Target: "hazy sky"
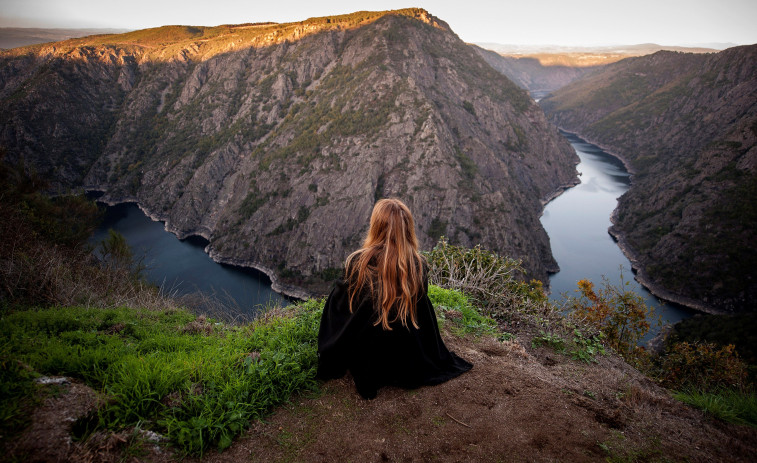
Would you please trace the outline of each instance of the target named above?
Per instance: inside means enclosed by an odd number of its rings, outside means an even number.
[[[757,0],[647,0],[627,1],[605,0],[406,0],[402,1],[344,0],[323,1],[287,0],[274,1],[186,0],[0,0],[0,26],[37,27],[102,27],[136,29],[172,24],[212,26],[216,25],[266,21],[285,22],[298,21],[311,17],[346,13],[362,10],[383,10],[419,6],[447,22],[464,41],[481,43],[582,45],[654,43],[672,45],[718,42],[757,44]]]

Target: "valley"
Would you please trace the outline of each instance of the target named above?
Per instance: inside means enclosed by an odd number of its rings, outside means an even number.
[[[416,216],[422,248],[429,250],[441,235],[468,247],[476,244],[522,260],[530,278],[546,280],[548,273],[558,270],[539,220],[543,201],[574,182],[576,155],[526,93],[490,67],[444,23],[420,9],[310,19],[292,24],[252,24],[212,28],[171,26],[118,35],[93,37],[11,50],[0,54],[0,142],[7,147],[11,163],[23,159],[62,190],[74,188],[103,191],[105,203],[134,201],[178,236],[200,235],[209,241],[208,253],[218,262],[254,267],[270,275],[275,290],[299,297],[325,293],[347,254],[359,246],[373,202],[379,197],[398,196],[407,202]]]

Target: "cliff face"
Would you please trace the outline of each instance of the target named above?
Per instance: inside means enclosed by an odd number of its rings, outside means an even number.
[[[540,102],[545,111],[556,124],[606,148],[624,159],[634,174],[630,191],[621,197],[611,230],[620,240],[639,270],[638,278],[661,296],[706,310],[727,311],[753,310],[753,302],[757,296],[757,250],[754,245],[757,223],[757,45],[729,49],[716,54],[698,55],[665,52],[622,61],[558,91]]]
[[[20,156],[63,186],[104,190],[106,201],[135,200],[180,237],[197,234],[210,240],[208,251],[216,260],[260,268],[272,276],[276,288],[295,294],[324,291],[348,253],[360,246],[375,199],[393,195],[406,201],[414,212],[422,247],[429,250],[441,234],[458,244],[483,246],[524,260],[531,277],[545,279],[547,271],[556,271],[547,237],[538,220],[542,200],[573,181],[575,154],[525,93],[486,64],[442,22],[420,9],[310,19],[301,23],[228,26],[214,28],[168,27],[112,36],[100,36],[11,51],[0,54],[0,137],[13,159]]]

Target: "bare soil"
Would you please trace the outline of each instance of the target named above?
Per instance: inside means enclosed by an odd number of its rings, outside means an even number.
[[[757,429],[721,422],[673,399],[670,394],[615,356],[607,355],[590,364],[569,359],[546,348],[526,349],[528,339],[502,343],[488,336],[478,340],[447,338],[448,347],[474,364],[472,371],[441,385],[413,390],[383,388],[376,399],[367,401],[358,396],[350,377],[324,383],[320,392],[301,395],[262,422],[256,422],[226,450],[183,460],[191,462],[383,462],[470,461],[493,462],[678,461],[701,462],[757,462]],[[169,447],[134,438],[135,433],[96,435],[85,443],[70,443],[71,418],[95,406],[94,396],[80,392],[84,386],[73,383],[67,392],[49,400],[35,412],[32,423],[9,454],[30,461],[170,461],[180,459]]]

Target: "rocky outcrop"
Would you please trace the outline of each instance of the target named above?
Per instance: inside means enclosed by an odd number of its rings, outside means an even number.
[[[575,154],[527,94],[490,67],[443,22],[420,9],[380,13],[364,12],[297,23],[221,26],[217,28],[167,27],[111,36],[89,38],[7,52],[0,56],[1,139],[12,157],[22,157],[64,188],[79,187],[102,190],[106,201],[134,200],[179,236],[200,235],[209,240],[208,253],[218,261],[256,267],[270,274],[277,289],[299,294],[324,291],[348,254],[360,245],[374,200],[386,196],[400,197],[413,208],[423,249],[429,249],[442,234],[461,246],[478,244],[523,260],[530,277],[546,279],[547,272],[558,270],[539,220],[541,201],[575,179]]]
[[[757,253],[754,245],[757,227],[757,56],[757,45],[729,49],[716,54],[700,55],[666,52],[622,61],[560,90],[540,102],[552,121],[623,158],[634,174],[630,191],[620,198],[611,229],[638,270],[638,279],[662,297],[710,312],[752,311],[757,293]]]

